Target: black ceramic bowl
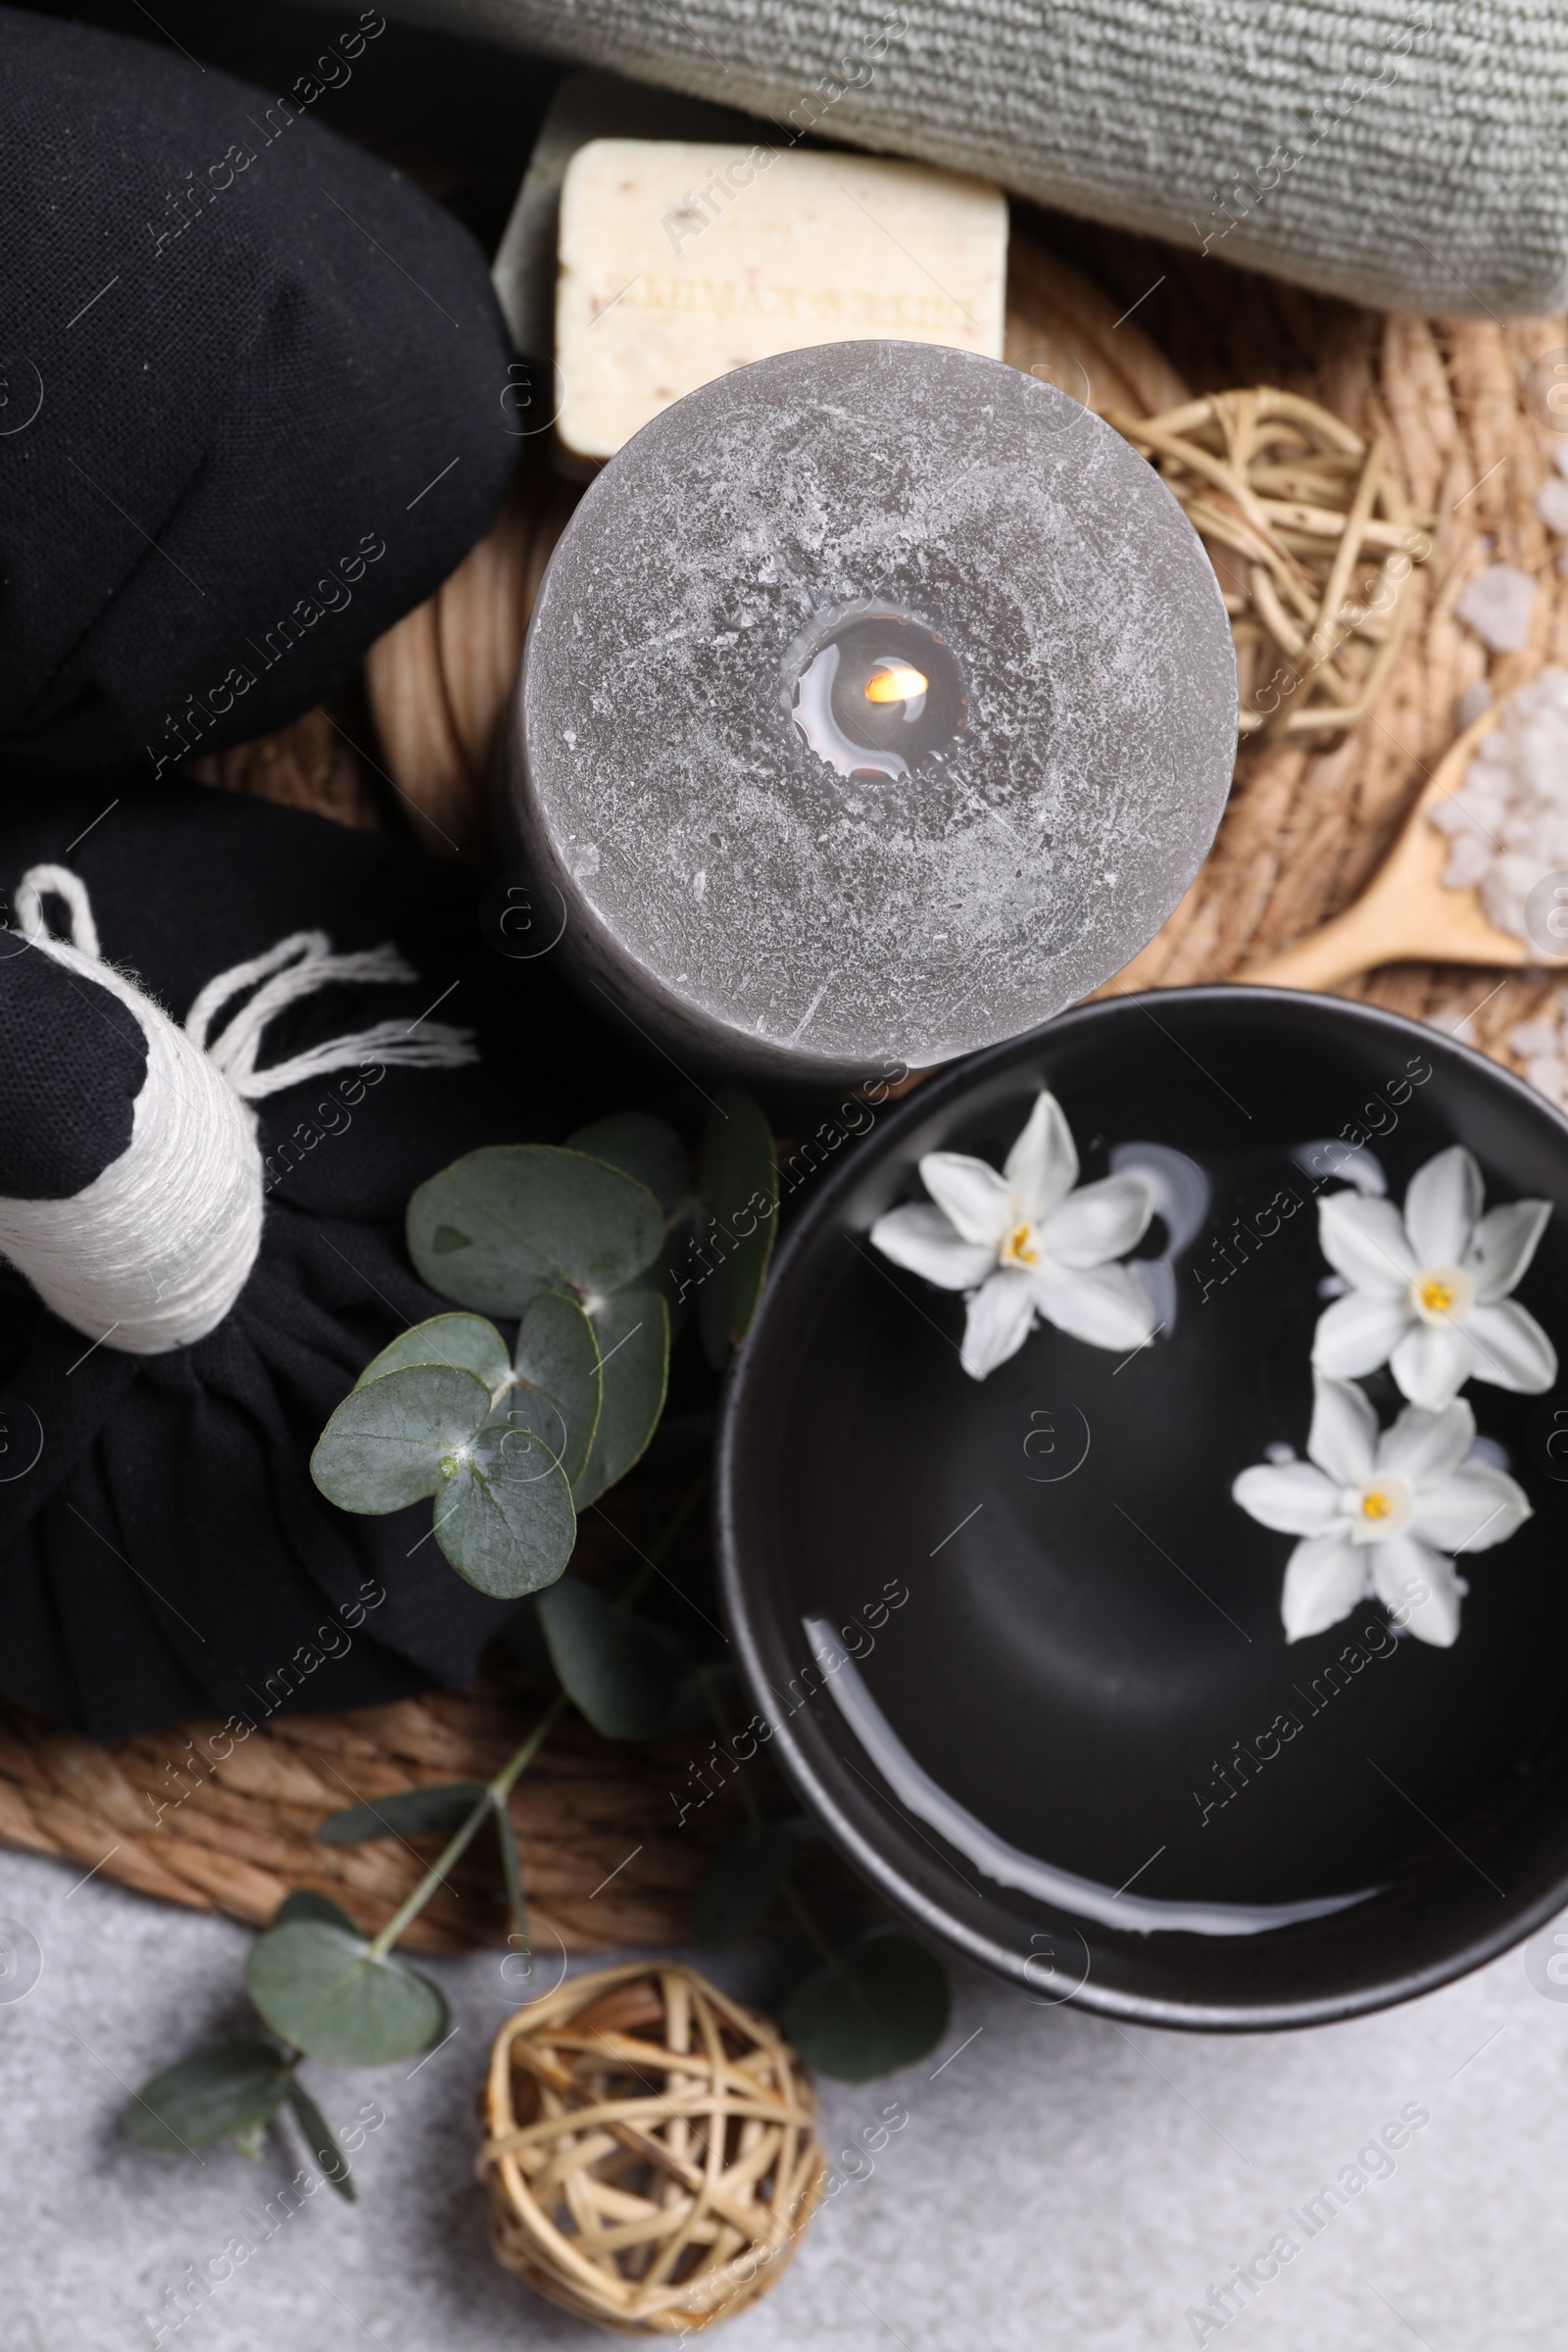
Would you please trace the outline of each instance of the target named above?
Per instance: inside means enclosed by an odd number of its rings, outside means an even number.
[[[1522,1083],[1444,1034],[1348,1001],[1215,987],[1100,1002],[933,1079],[813,1175],[731,1383],[721,1445],[720,1521],[726,1599],[739,1654],[779,1762],[851,1860],[909,1918],[1045,2000],[1071,1998],[1117,2017],[1209,2029],[1281,2027],[1342,2018],[1427,1990],[1498,1953],[1568,1903],[1568,1386],[1540,1397],[1472,1381],[1463,1393],[1536,1510],[1507,1544],[1459,1563],[1470,1584],[1457,1643],[1445,1650],[1396,1633],[1375,1601],[1322,1635],[1288,1645],[1279,1612],[1290,1539],[1255,1524],[1230,1498],[1235,1474],[1283,1444],[1303,1452],[1311,1406],[1310,1347],[1327,1268],[1316,1239],[1325,1141],[1362,1137],[1396,1203],[1415,1169],[1456,1140],[1480,1160],[1489,1202],[1543,1196],[1557,1209],[1516,1296],[1559,1342],[1568,1337],[1568,1122]],[[1001,1162],[1043,1085],[1064,1105],[1089,1182],[1129,1147],[1156,1145],[1195,1166],[1196,1196],[1139,1247],[1167,1257],[1171,1328],[1126,1361],[1043,1326],[984,1383],[959,1369],[964,1301],[889,1263],[866,1240],[876,1215],[922,1193],[915,1166],[934,1148]],[[1401,1402],[1386,1370],[1364,1383],[1386,1425]]]

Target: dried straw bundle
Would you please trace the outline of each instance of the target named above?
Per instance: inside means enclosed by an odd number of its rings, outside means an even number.
[[[1239,651],[1240,733],[1330,744],[1370,713],[1394,661],[1410,613],[1413,566],[1431,556],[1432,540],[1400,488],[1382,436],[1369,442],[1312,400],[1268,386],[1212,394],[1148,420],[1117,411],[1108,419],[1150,457],[1202,537],[1222,585]]]

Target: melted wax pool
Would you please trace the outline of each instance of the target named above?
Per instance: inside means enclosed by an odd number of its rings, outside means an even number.
[[[809,747],[841,776],[900,778],[943,759],[967,719],[967,699],[962,672],[950,644],[926,624],[894,610],[861,609],[821,622],[791,660],[792,715]]]

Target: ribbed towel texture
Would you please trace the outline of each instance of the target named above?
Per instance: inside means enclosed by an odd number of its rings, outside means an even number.
[[[862,8],[806,0],[387,0],[398,17],[597,65],[770,117],[783,127],[974,172],[1054,207],[1211,252],[1373,306],[1458,315],[1554,312],[1568,296],[1568,14],[1557,0],[868,0]]]

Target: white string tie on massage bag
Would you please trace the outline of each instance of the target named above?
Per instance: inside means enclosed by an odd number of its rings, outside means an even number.
[[[123,1152],[79,1193],[65,1200],[0,1200],[0,1248],[60,1318],[93,1340],[135,1354],[157,1354],[195,1343],[219,1326],[244,1287],[261,1246],[265,1178],[253,1103],[286,1088],[364,1061],[409,1067],[451,1067],[479,1058],[469,1031],[439,1023],[383,1021],[260,1069],[256,1062],[266,1027],[283,1008],[332,983],[409,983],[419,976],[392,945],[338,956],[324,931],[302,931],[214,978],[201,990],[181,1028],[128,977],[103,959],[88,894],[79,876],[58,864],[30,868],[14,893],[17,920],[31,946],[119,999],[133,1012],[146,1038],[147,1073],[134,1104],[131,1140]],[[52,936],[43,922],[44,897],[63,901],[72,924],[69,941]],[[214,1039],[213,1025],[227,1004],[254,990]]]

